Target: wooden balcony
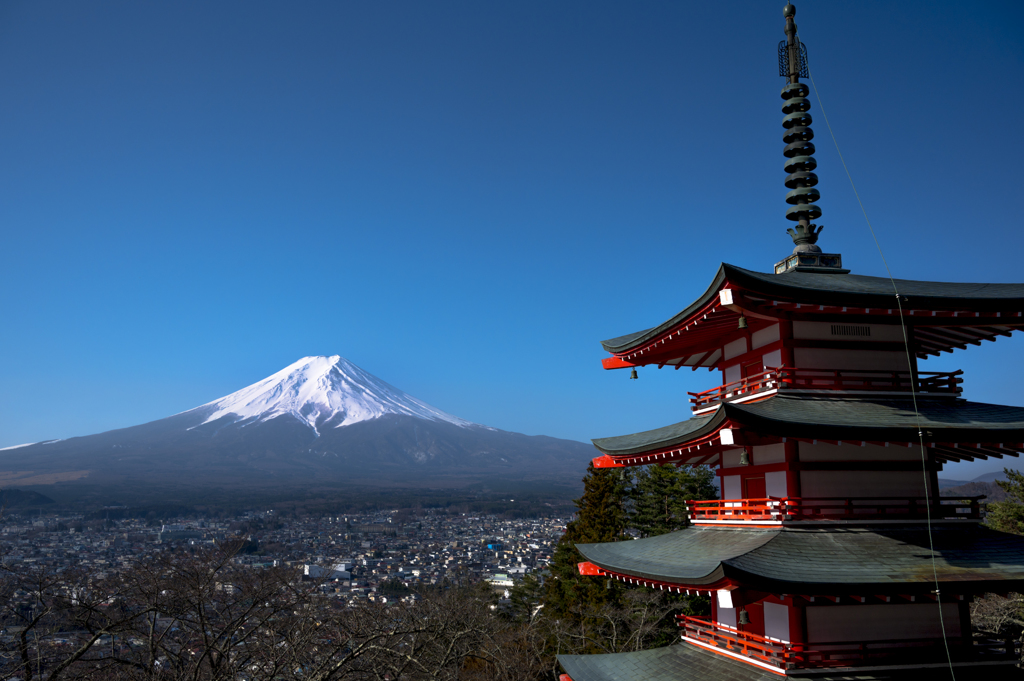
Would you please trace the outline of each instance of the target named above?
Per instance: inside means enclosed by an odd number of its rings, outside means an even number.
[[[901,498],[891,497],[778,498],[696,501],[687,501],[690,520],[693,524],[772,523],[807,521],[843,521],[848,522],[925,520],[929,518],[934,521],[981,521],[981,500],[985,496],[971,497],[941,497],[926,499],[922,497]]]
[[[825,370],[782,367],[771,369],[719,387],[696,393],[689,392],[693,414],[699,414],[713,409],[723,402],[742,402],[763,399],[777,393],[800,394],[826,394],[845,393],[859,395],[908,395],[912,391],[919,395],[926,396],[942,395],[955,397],[961,395],[962,371],[948,372],[919,372],[860,370]]]
[[[677,619],[684,639],[768,666],[785,670],[794,669],[822,669],[887,665],[920,664],[930,662],[941,663],[947,660],[942,639],[895,639],[868,641],[834,642],[815,644],[782,642],[716,623],[707,618],[692,617],[680,615]],[[1013,661],[1017,658],[1013,639],[978,638],[966,641],[956,638],[950,640],[950,653],[954,663]]]

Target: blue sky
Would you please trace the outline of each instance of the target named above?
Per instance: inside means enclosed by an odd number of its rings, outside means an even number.
[[[302,2],[4,2],[0,12],[0,446],[97,432],[165,417],[237,390],[308,354],[339,354],[436,407],[497,428],[584,440],[658,427],[687,417],[686,393],[714,386],[716,374],[644,370],[639,381],[600,368],[600,340],[660,323],[701,294],[721,261],[764,271],[793,248],[786,230],[776,49],[783,27],[782,2],[588,2]],[[1024,6],[1017,2],[803,2],[796,15],[820,94],[896,277],[960,281],[1023,281],[1020,202],[1024,185]],[[825,246],[859,274],[885,273],[814,101]],[[928,362],[924,369],[964,368],[967,398],[1021,405],[1024,341],[1016,337]],[[996,462],[959,473],[966,476],[997,468]]]

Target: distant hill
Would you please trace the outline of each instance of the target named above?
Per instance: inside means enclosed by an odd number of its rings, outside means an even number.
[[[946,489],[952,487],[957,487],[966,484],[972,481],[947,479],[938,478],[939,489],[944,491]]]
[[[1006,480],[1004,471],[1000,470],[984,474],[973,479],[972,482],[982,482],[991,483],[997,480]]]
[[[53,499],[37,492],[31,491],[25,491],[17,489],[7,489],[5,490],[0,490],[0,506],[5,509],[11,509],[38,506],[43,506],[56,503]]]
[[[972,481],[954,487],[950,487],[942,489],[942,496],[947,497],[959,495],[970,497],[985,495],[984,503],[991,503],[1005,500],[1007,496],[1006,492],[994,482],[978,482]]]

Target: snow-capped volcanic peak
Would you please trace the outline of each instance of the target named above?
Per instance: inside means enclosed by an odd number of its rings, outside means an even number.
[[[335,355],[306,357],[261,381],[196,409],[214,408],[203,423],[208,423],[226,416],[234,417],[235,421],[264,421],[284,415],[291,415],[307,424],[315,431],[319,428],[341,427],[391,414],[407,415],[430,420],[448,422],[465,428],[474,424],[436,409],[366,372],[342,357]]]

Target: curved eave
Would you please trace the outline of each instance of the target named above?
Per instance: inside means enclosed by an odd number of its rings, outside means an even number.
[[[755,272],[723,263],[722,270],[726,279],[737,287],[758,294],[813,304],[833,306],[840,305],[861,308],[887,308],[892,306],[894,297],[893,283],[889,278],[847,274],[826,274],[799,272],[790,272],[779,275]],[[1006,310],[1024,311],[1024,284],[936,282],[897,279],[894,286],[905,300],[904,307],[925,310],[968,310],[982,312],[996,312]]]
[[[604,454],[615,458],[637,456],[650,456],[673,450],[679,447],[692,447],[715,436],[723,427],[725,420],[725,411],[721,407],[708,415],[694,417],[685,421],[652,430],[621,436],[593,439],[594,446]]]
[[[946,399],[918,399],[916,413],[910,399],[883,400],[871,399],[784,396],[777,395],[759,402],[739,404],[727,403],[720,410],[727,419],[750,431],[769,436],[818,439],[836,441],[872,441],[917,442],[921,430],[926,444],[941,443],[1021,443],[1024,439],[1024,408]]]
[[[577,548],[591,564],[609,572],[654,582],[704,589],[729,581],[751,589],[794,594],[926,593],[934,587],[935,576],[954,593],[972,593],[1005,589],[1019,590],[1024,582],[1024,537],[997,532],[981,526],[948,528],[939,525],[930,531],[920,525],[879,528],[837,528],[760,530],[691,527],[659,537],[601,544],[577,544]]]
[[[605,571],[656,582],[695,587],[718,584],[727,578],[724,568],[724,561],[749,552],[772,540],[779,531],[690,527],[673,533],[643,539],[594,544],[577,544],[576,548],[591,563]]]
[[[597,468],[643,465],[657,463],[697,464],[712,463],[721,450],[756,443],[753,438],[816,440],[828,442],[917,444],[921,430],[926,445],[944,450],[949,460],[956,460],[958,451],[962,451],[962,458],[1015,455],[1024,450],[1024,408],[972,402],[956,399],[917,399],[917,413],[910,398],[882,400],[865,398],[776,395],[757,402],[721,404],[713,413],[661,428],[628,435],[592,440],[593,444],[604,455],[593,460]],[[725,428],[743,430],[742,443],[732,434],[723,442]]]
[[[723,263],[708,289],[681,312],[657,326],[601,342],[604,349],[614,356],[605,361],[606,369],[636,365],[712,366],[719,359],[708,356],[715,342],[736,331],[740,310],[749,310],[755,315],[747,320],[752,331],[775,318],[787,318],[791,315],[811,315],[822,318],[863,319],[880,317],[884,323],[895,323],[899,318],[892,282],[886,278],[856,275],[791,272],[778,275],[754,272]],[[984,284],[895,280],[901,295],[904,318],[911,325],[936,329],[924,331],[916,341],[914,351],[921,356],[934,355],[983,340],[992,340],[1024,325],[1024,284]],[[727,288],[736,291],[736,302],[729,305],[722,304],[718,293]],[[953,330],[937,330],[949,325]]]
[[[641,331],[602,341],[602,345],[607,352],[618,355],[638,347],[683,323],[695,314],[717,300],[718,292],[725,283],[726,264],[722,264],[708,289],[696,300],[679,313],[660,325]]]

